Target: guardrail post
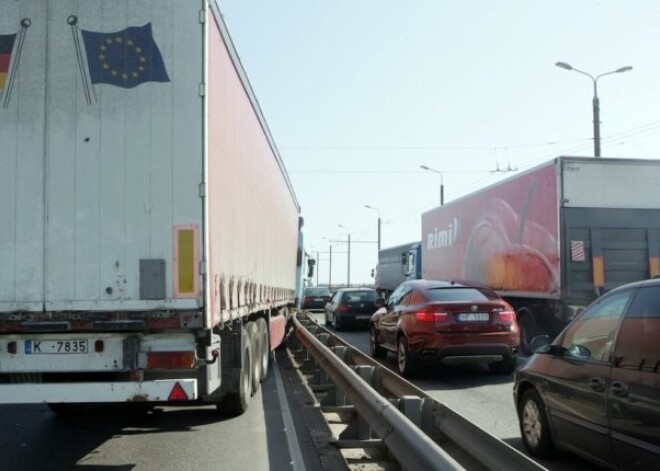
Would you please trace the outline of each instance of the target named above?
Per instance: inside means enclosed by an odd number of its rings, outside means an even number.
[[[433,404],[433,400],[428,398],[424,398],[412,395],[407,395],[401,397],[396,404],[397,408],[409,419],[429,436],[433,436],[434,425]]]
[[[368,384],[375,389],[378,381],[378,373],[375,367],[364,365],[359,365],[354,367],[357,374]],[[368,423],[362,416],[358,414],[357,430],[358,438],[361,439],[369,439],[374,437],[371,427]]]
[[[338,406],[342,406],[350,404],[345,394],[340,388],[336,388],[335,392],[336,404]],[[336,346],[331,349],[336,356],[343,362],[345,363],[348,349],[344,346]]]

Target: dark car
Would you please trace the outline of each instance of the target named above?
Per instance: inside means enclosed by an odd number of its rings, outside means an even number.
[[[388,351],[396,353],[399,372],[406,377],[413,374],[420,362],[445,364],[449,365],[472,362],[487,363],[493,372],[509,374],[515,369],[520,338],[513,308],[490,288],[475,284],[424,280],[415,280],[401,283],[391,295],[385,305],[374,314],[370,328],[370,346],[372,357],[384,358]]]
[[[647,280],[616,288],[596,300],[568,325],[551,344],[548,336],[535,337],[531,344],[536,353],[515,375],[514,396],[523,442],[533,456],[551,458],[555,449],[566,450],[580,455],[608,469],[643,470],[660,469],[660,280]]]
[[[302,304],[302,309],[307,310],[323,310],[326,304],[331,298],[332,294],[327,287],[309,287],[304,290]]]
[[[325,326],[329,325],[333,323],[336,330],[340,330],[347,325],[368,325],[372,315],[377,310],[376,301],[379,299],[376,290],[369,288],[341,288],[335,292],[330,300],[325,306]]]

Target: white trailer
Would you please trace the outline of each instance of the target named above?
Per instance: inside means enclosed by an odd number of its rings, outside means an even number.
[[[251,394],[265,374],[270,351],[283,341],[288,312],[294,299],[299,209],[289,178],[231,40],[215,0],[85,0],[0,0],[0,363],[0,403],[48,403],[54,411],[70,411],[75,403],[142,401],[161,403],[176,401],[221,403],[237,413],[244,411]]]

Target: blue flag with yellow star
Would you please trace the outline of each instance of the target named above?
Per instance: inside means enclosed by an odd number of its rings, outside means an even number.
[[[145,82],[170,82],[159,48],[153,38],[151,22],[141,27],[130,27],[118,32],[110,33],[103,33],[81,30],[86,52],[90,77],[92,84],[104,83],[126,88],[132,88]]]

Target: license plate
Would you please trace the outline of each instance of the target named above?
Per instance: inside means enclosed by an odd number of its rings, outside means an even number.
[[[356,319],[361,320],[370,319],[371,317],[371,315],[358,315],[357,314]]]
[[[460,322],[487,322],[489,319],[489,313],[459,313],[457,316],[457,320]]]
[[[25,354],[88,354],[88,340],[50,340],[46,341],[36,340],[27,340],[25,343]]]
[[[323,300],[323,298],[313,298],[313,301],[316,302],[322,302]]]

